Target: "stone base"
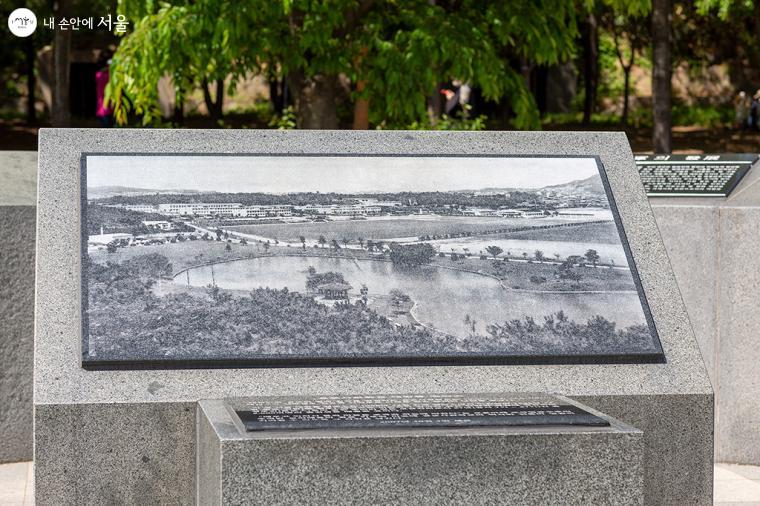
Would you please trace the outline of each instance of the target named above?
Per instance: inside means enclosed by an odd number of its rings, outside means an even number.
[[[760,312],[757,308],[760,292],[758,281],[760,269],[760,257],[757,253],[760,242],[760,163],[755,165],[728,198],[649,198],[665,245],[715,392],[715,461],[760,465],[760,376],[757,372],[760,350],[757,345]]]
[[[197,504],[211,505],[232,504],[443,504],[643,504],[643,432],[596,412],[592,412],[610,421],[611,427],[518,427],[411,429],[369,429],[243,432],[225,400],[204,400],[197,404]]]
[[[32,460],[33,377],[34,272],[36,223],[36,190],[37,152],[0,151],[0,248],[0,436],[0,463]]]
[[[33,376],[34,263],[35,247],[35,208],[31,206],[7,206],[0,203],[0,258],[0,436],[0,463],[32,460],[33,391]]]
[[[192,504],[195,500],[195,403],[200,399],[259,396],[501,392],[560,392],[645,431],[644,502],[654,504],[712,504],[712,390],[624,133],[518,132],[349,132],[131,129],[40,129],[34,390],[35,420],[35,492],[37,503],[63,505],[130,503]],[[665,363],[484,366],[313,367],[283,368],[91,371],[81,367],[81,157],[85,153],[221,153],[415,155],[598,155],[605,169],[667,359]],[[396,445],[406,444],[407,438],[395,438]],[[443,446],[447,438],[435,438]]]

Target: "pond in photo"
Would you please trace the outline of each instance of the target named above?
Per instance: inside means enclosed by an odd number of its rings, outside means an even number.
[[[564,311],[570,318],[583,321],[601,313],[621,327],[643,323],[643,313],[637,310],[638,294],[632,290],[627,293],[548,293],[510,290],[505,288],[499,280],[480,274],[441,267],[412,270],[401,270],[388,261],[310,257],[285,256],[248,259],[194,268],[176,277],[174,283],[203,287],[214,283],[221,288],[249,291],[255,288],[287,288],[292,291],[304,291],[309,265],[319,272],[338,271],[352,287],[349,295],[357,295],[362,284],[366,285],[370,295],[384,295],[396,289],[408,294],[415,303],[413,313],[420,322],[455,336],[465,336],[473,331],[472,326],[464,323],[466,316],[475,321],[475,331],[485,333],[487,325],[530,316],[540,320],[558,310]]]

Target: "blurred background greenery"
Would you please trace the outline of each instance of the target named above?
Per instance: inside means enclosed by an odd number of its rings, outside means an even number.
[[[760,86],[760,0],[520,0],[510,1],[438,0],[117,0],[29,0],[23,5],[36,13],[39,27],[31,37],[17,38],[4,29],[0,43],[0,149],[34,149],[39,126],[97,126],[95,73],[108,67],[111,77],[105,93],[117,126],[189,128],[323,128],[469,130],[506,129],[586,129],[627,131],[635,151],[756,151],[759,133],[736,124],[736,94],[745,90],[748,102]],[[65,30],[47,28],[44,19],[93,18],[96,26],[107,15],[128,20],[125,33],[115,33],[115,25]],[[3,0],[0,11],[6,18],[16,6]]]

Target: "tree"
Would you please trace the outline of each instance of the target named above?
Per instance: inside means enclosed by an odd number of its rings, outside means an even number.
[[[646,28],[646,17],[651,9],[651,0],[605,0],[609,7],[602,17],[604,25],[611,32],[614,44],[615,53],[623,73],[624,80],[623,89],[623,110],[621,116],[621,124],[627,124],[629,113],[630,91],[630,78],[632,69],[635,63],[636,53],[642,51],[644,43],[649,40]]]
[[[301,235],[300,237],[299,235],[299,239],[302,244],[302,249],[305,250],[306,248],[306,240],[305,236]]]
[[[592,7],[587,13],[582,25],[583,72],[584,94],[583,124],[589,124],[591,121],[591,116],[595,112],[598,86],[599,82],[599,34],[597,18],[593,8],[594,3],[589,3]]]
[[[145,0],[121,0],[118,11],[137,21],[115,56],[109,95],[115,102],[117,119],[123,124],[129,108],[142,115],[146,125],[158,118],[156,82],[168,74],[180,96],[228,77],[233,82],[250,71],[286,81],[293,95],[298,128],[335,128],[339,125],[338,102],[342,92],[340,76],[349,77],[356,119],[365,114],[374,124],[405,124],[426,119],[426,98],[440,83],[456,78],[476,86],[487,100],[506,98],[514,115],[514,125],[519,128],[539,127],[537,107],[522,75],[509,61],[527,60],[539,65],[550,65],[571,57],[576,30],[574,1],[566,0],[499,2],[410,0],[402,2],[370,0],[335,0],[331,2],[313,2],[309,0],[256,1],[242,9],[239,3],[223,0],[152,2]],[[357,121],[357,128],[366,128],[366,120]]]
[[[57,29],[54,34],[53,50],[54,74],[52,105],[52,127],[70,127],[71,119],[69,94],[70,74],[71,30],[63,30]],[[55,19],[70,18],[71,12],[71,0],[56,0],[53,5],[53,12]]]
[[[231,252],[232,250],[231,246],[228,242],[225,247],[225,251],[227,252]]]
[[[395,265],[403,267],[418,267],[430,263],[435,256],[435,250],[432,245],[425,243],[420,243],[416,244],[404,245],[393,244],[391,248],[390,257],[391,262]]]
[[[266,255],[268,252],[270,247],[270,243],[268,241],[263,244],[263,245],[265,253]]]
[[[592,264],[594,268],[596,267],[597,263],[600,259],[600,256],[599,256],[597,251],[593,249],[589,249],[584,255],[587,260]]]
[[[541,263],[543,262],[545,258],[543,252],[540,250],[536,250],[534,254],[534,257],[537,262]]]
[[[580,286],[580,280],[582,279],[582,275],[575,270],[574,267],[582,262],[582,257],[574,255],[570,255],[557,269],[557,274],[560,280],[567,280],[575,282],[576,286]]]
[[[202,89],[209,115],[216,120],[221,119],[224,91],[224,80],[228,79],[228,90],[232,90],[237,83],[253,66],[251,62],[257,55],[247,55],[243,49],[245,18],[234,13],[235,3],[224,0],[189,2],[177,0],[164,3],[147,0],[123,0],[118,3],[118,12],[134,22],[132,31],[123,38],[112,60],[110,81],[107,90],[107,97],[114,106],[114,114],[118,123],[126,124],[128,113],[133,112],[141,116],[144,126],[160,121],[161,114],[158,104],[157,82],[165,76],[169,77],[174,88],[177,113],[181,119],[183,98],[195,89]],[[214,99],[211,95],[211,82],[216,86]]]
[[[672,149],[671,116],[671,77],[672,73],[671,62],[671,23],[672,7],[671,0],[652,0],[652,66],[653,130],[653,148],[655,153],[670,153]]]
[[[491,256],[495,258],[499,256],[503,251],[503,249],[497,246],[493,245],[486,247],[486,250]]]
[[[318,239],[318,243],[319,243],[321,247],[325,247],[324,246],[327,242],[327,240],[325,236],[324,235],[320,235]]]
[[[364,238],[360,237],[357,238],[357,242],[362,250],[364,247]]]
[[[342,242],[345,248],[349,244],[350,240],[349,239],[344,237],[342,240]]]

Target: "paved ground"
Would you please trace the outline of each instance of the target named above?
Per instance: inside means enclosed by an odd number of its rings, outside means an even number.
[[[30,506],[34,504],[33,492],[32,488],[33,480],[33,467],[31,462],[20,462],[22,463],[4,464],[0,465],[0,506]]]
[[[716,464],[715,469],[715,485],[714,500],[716,506],[736,505],[747,506],[751,505],[760,506],[760,466],[751,466],[728,464]],[[30,506],[34,504],[32,485],[32,465],[29,461],[20,463],[0,465],[0,506]]]
[[[752,466],[729,464],[716,464],[715,468],[714,481],[715,485],[714,492],[714,501],[716,505],[740,504],[743,506],[751,505],[760,506],[760,466]]]

